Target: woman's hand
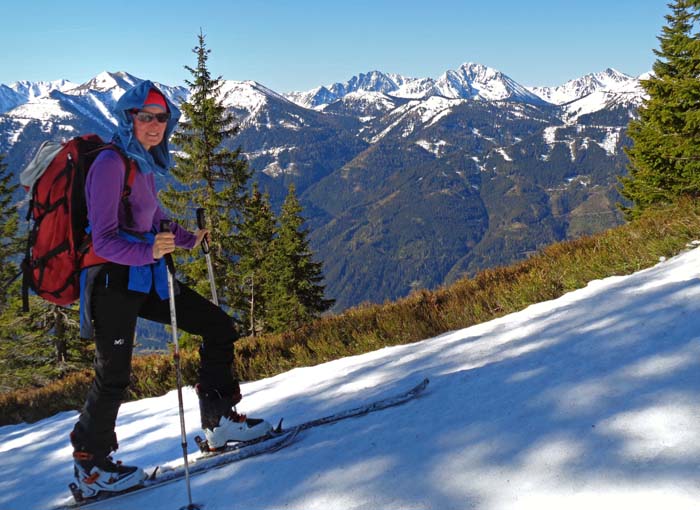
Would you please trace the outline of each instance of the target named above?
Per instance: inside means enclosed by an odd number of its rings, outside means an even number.
[[[170,232],[163,232],[156,234],[153,246],[153,259],[160,259],[165,255],[171,253],[175,250],[175,235]]]
[[[210,243],[210,234],[208,229],[197,229],[195,233],[196,237],[196,241],[194,245],[194,247],[200,246],[202,242],[205,238],[207,242],[209,245]]]

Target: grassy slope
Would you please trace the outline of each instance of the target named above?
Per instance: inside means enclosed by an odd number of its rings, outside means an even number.
[[[482,271],[476,276],[433,291],[418,291],[397,302],[356,307],[338,315],[326,317],[295,331],[279,335],[242,339],[237,343],[236,358],[238,372],[242,380],[253,380],[283,372],[295,367],[312,365],[350,355],[368,352],[386,346],[413,342],[489,320],[524,308],[531,304],[556,298],[567,292],[585,286],[589,281],[615,275],[628,274],[654,264],[663,256],[672,256],[684,249],[690,241],[700,238],[700,201],[683,200],[671,207],[651,212],[639,220],[596,235],[553,245],[519,264]],[[76,409],[81,406],[92,376],[90,371],[80,371],[41,388],[24,390],[0,395],[0,425],[41,419],[62,410]],[[151,355],[134,358],[131,399],[162,394],[175,386],[172,359],[165,355]],[[198,356],[195,351],[183,352],[182,362],[186,382],[193,384],[196,379]]]

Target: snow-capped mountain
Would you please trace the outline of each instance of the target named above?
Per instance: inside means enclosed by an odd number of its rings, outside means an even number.
[[[611,68],[609,68],[601,72],[588,74],[582,77],[567,82],[562,85],[554,87],[530,87],[529,90],[543,99],[549,102],[557,105],[561,105],[575,101],[596,92],[603,91],[620,91],[624,90],[637,91],[642,92],[639,88],[639,80],[633,77],[620,72]]]
[[[388,74],[377,71],[372,71],[367,73],[360,73],[344,83],[335,83],[331,85],[318,87],[306,92],[293,92],[285,94],[288,99],[302,106],[309,108],[322,107],[353,93],[366,92],[380,93],[400,97],[423,97],[434,83],[432,79],[420,79],[410,78],[397,74]]]
[[[120,72],[112,73],[105,71],[85,83],[73,89],[72,93],[78,93],[90,91],[106,92],[111,91],[124,91],[138,84],[141,80],[125,72]]]
[[[82,84],[76,84],[67,80],[60,80],[48,82],[30,82],[24,81],[16,82],[9,86],[0,86],[0,107],[3,103],[2,96],[3,90],[11,90],[15,95],[9,97],[17,102],[13,107],[4,110],[9,117],[30,119],[35,118],[42,118],[46,120],[47,116],[53,115],[57,108],[62,111],[55,114],[59,117],[63,117],[71,111],[70,107],[62,107],[61,103],[72,104],[77,110],[77,114],[86,113],[91,115],[91,111],[97,109],[100,113],[96,118],[105,117],[111,121],[111,109],[124,92],[143,80],[124,72],[112,73],[105,71]],[[158,85],[173,102],[179,103],[187,96],[187,89],[183,87],[173,87],[159,83]]]
[[[31,146],[42,137],[51,137],[57,139],[65,139],[87,131],[95,132],[106,137],[110,135],[116,121],[112,114],[113,107],[124,92],[142,80],[124,72],[102,72],[92,79],[80,85],[64,80],[38,83],[18,82],[12,85],[22,99],[20,103],[0,116],[0,134],[7,138],[0,137],[0,150],[7,149],[18,143],[26,143]],[[186,97],[187,89],[183,87],[174,87],[158,84],[165,94],[175,103],[179,103]],[[23,163],[32,154],[30,150],[22,154],[19,163]]]
[[[577,112],[589,112],[609,107],[614,98],[623,99],[633,105],[639,105],[645,94],[638,81],[645,75],[635,78],[610,68],[600,72],[589,74],[556,87],[525,87],[498,70],[476,63],[465,63],[456,70],[448,70],[438,78],[409,78],[396,74],[389,74],[376,71],[358,74],[346,82],[323,86],[304,92],[293,92],[285,94],[286,98],[304,107],[322,110],[332,103],[350,94],[354,94],[354,101],[363,93],[381,93],[395,98],[424,99],[434,96],[457,99],[519,102],[538,105],[549,104],[563,106],[599,92],[598,96],[588,99],[585,104],[572,106],[570,116],[575,116]],[[366,103],[371,104],[378,96],[367,95]]]
[[[510,101],[534,104],[543,104],[543,100],[501,72],[481,64],[467,63],[461,66],[455,71],[450,70],[443,74],[435,83],[430,95],[440,95],[447,98],[456,99],[460,98],[493,101]]]
[[[535,104],[544,104],[542,98],[499,71],[481,64],[465,63],[456,70],[449,70],[437,79],[427,78],[410,78],[395,74],[387,74],[377,71],[362,73],[345,82],[317,88],[306,92],[293,92],[285,95],[291,100],[305,107],[318,108],[329,104],[351,93],[366,92],[379,92],[393,97],[413,99],[426,99],[433,96],[441,96],[448,99],[462,99],[496,101],[511,101]]]
[[[0,85],[0,114],[10,110],[26,102],[26,98],[21,94],[17,92],[11,88],[5,85]]]
[[[639,83],[645,75],[635,78],[614,69],[609,68],[601,72],[588,74],[577,79],[571,80],[560,86],[554,87],[532,87],[528,89],[543,99],[553,104],[560,106],[563,118],[567,124],[575,123],[580,116],[591,114],[604,110],[610,110],[616,108],[626,108],[637,109],[647,95]]]
[[[142,79],[125,72],[110,72],[104,71],[85,83],[63,92],[69,96],[86,96],[91,97],[94,101],[102,103],[109,111],[125,91],[140,83]],[[175,87],[160,83],[155,84],[168,96],[170,100],[177,104],[184,100],[188,95],[188,90],[183,86]]]
[[[334,94],[341,97],[353,92],[360,91],[367,91],[387,93],[391,93],[399,88],[399,86],[409,80],[394,74],[394,78],[378,71],[373,71],[366,74],[362,73],[350,79],[351,80],[344,84],[337,83],[331,86],[329,90]]]
[[[364,122],[392,111],[407,101],[401,98],[395,96],[391,96],[380,92],[366,91],[356,91],[347,94],[335,101],[322,107],[322,111],[330,113],[339,113],[356,115]]]
[[[522,257],[542,245],[599,231],[622,221],[617,207],[617,177],[625,173],[628,162],[623,150],[626,126],[644,97],[637,80],[612,70],[588,75],[557,88],[527,89],[498,70],[469,62],[436,78],[412,78],[376,71],[357,75],[348,81],[293,94],[281,94],[254,81],[224,81],[220,98],[235,118],[240,130],[229,146],[242,148],[262,188],[269,191],[274,207],[281,205],[290,184],[294,184],[308,214],[311,244],[325,268],[328,296],[336,299],[340,309],[363,302],[399,298],[415,287],[432,287],[495,264],[505,264]],[[4,161],[11,169],[21,169],[44,139],[65,139],[91,131],[109,138],[114,127],[113,106],[123,92],[141,79],[123,72],[103,73],[79,86],[56,87],[39,96],[23,96],[9,87],[0,88],[7,101],[22,101],[0,116],[0,153],[8,154]],[[187,88],[158,85],[177,104],[188,96]]]
[[[34,100],[38,98],[47,96],[53,91],[67,91],[77,86],[76,84],[67,80],[43,81],[38,82],[22,81],[15,82],[9,85],[0,85],[0,114],[8,111],[20,105]]]
[[[248,118],[254,117],[273,102],[287,103],[290,107],[294,106],[292,102],[282,95],[274,91],[255,81],[241,81],[225,80],[221,89],[221,97],[222,101],[225,106],[234,110]]]
[[[621,110],[622,109],[629,111],[631,116],[634,111],[642,104],[645,96],[642,89],[638,85],[627,88],[621,88],[610,90],[598,90],[587,95],[577,100],[562,105],[563,111],[563,116],[567,124],[574,124],[582,115],[593,114],[603,111]]]
[[[306,108],[312,108],[323,105],[327,105],[338,99],[337,95],[333,94],[326,86],[320,86],[311,90],[303,92],[301,91],[296,91],[285,93],[286,98],[295,103]]]
[[[24,97],[29,101],[39,97],[48,95],[52,91],[56,90],[64,92],[69,90],[78,86],[78,84],[65,79],[59,79],[61,80],[32,82],[30,81],[20,81],[12,83],[9,87]]]

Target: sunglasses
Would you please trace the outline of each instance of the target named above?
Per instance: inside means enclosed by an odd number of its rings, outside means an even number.
[[[164,123],[168,121],[170,117],[170,113],[166,112],[162,113],[153,113],[140,110],[133,110],[131,112],[138,121],[142,123],[151,123],[155,119],[159,123]]]

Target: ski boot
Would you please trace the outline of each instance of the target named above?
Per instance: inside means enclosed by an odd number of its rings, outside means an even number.
[[[235,410],[230,410],[230,412],[220,418],[219,425],[212,428],[205,428],[204,433],[210,451],[215,451],[223,449],[228,442],[246,442],[262,438],[268,435],[272,432],[272,426],[266,421],[262,419],[249,418],[245,415],[237,413]]]
[[[223,396],[216,392],[204,393],[198,385],[196,389],[200,399],[200,407],[202,426],[206,440],[206,447],[204,441],[200,441],[200,448],[204,451],[219,451],[225,449],[227,442],[247,442],[263,438],[271,434],[273,428],[266,420],[255,418],[250,418],[237,412],[234,406],[240,399],[240,395],[228,396]]]
[[[122,492],[140,486],[146,478],[145,472],[140,468],[133,466],[125,466],[120,461],[114,462],[111,456],[99,458],[87,452],[78,451],[73,453],[74,459],[74,474],[77,481],[69,486],[77,502],[97,496],[102,492]]]

